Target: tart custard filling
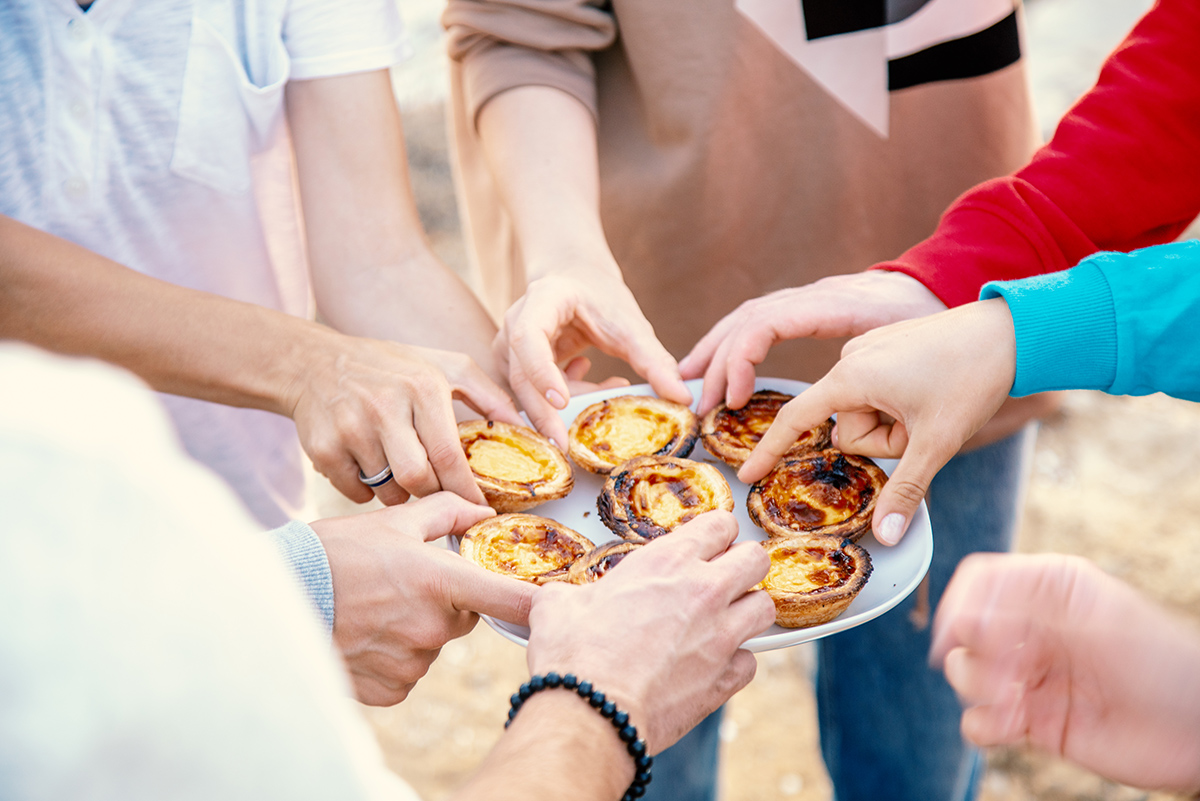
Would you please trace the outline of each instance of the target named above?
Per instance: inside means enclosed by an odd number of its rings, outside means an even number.
[[[582,445],[602,459],[618,465],[636,456],[659,452],[668,447],[678,439],[682,432],[678,420],[659,410],[642,407],[624,407],[617,413],[608,404],[602,404],[599,408],[580,421],[577,438]]]
[[[645,461],[639,460],[626,466],[613,479],[613,503],[624,506],[627,526],[640,537],[651,539],[662,535],[703,513],[717,509],[729,509],[732,499],[728,486],[718,472],[710,466],[684,459],[665,460],[660,457],[644,457]]]
[[[558,465],[536,443],[523,437],[510,435],[497,429],[489,429],[462,441],[462,445],[472,471],[478,476],[520,484],[535,485],[546,482],[555,476]]]
[[[475,561],[494,571],[529,578],[539,577],[565,569],[591,549],[591,543],[580,536],[573,537],[560,533],[551,521],[531,523],[527,520],[511,520],[489,529],[486,536],[475,542]]]
[[[848,519],[864,506],[874,495],[874,486],[868,474],[840,453],[832,457],[822,455],[801,461],[784,463],[761,483],[763,506],[774,519],[787,527],[797,522],[801,528],[813,528],[839,523]]]
[[[805,594],[840,587],[850,581],[856,570],[855,560],[842,550],[799,544],[773,548],[770,553],[771,563],[768,574],[760,585],[764,589],[773,590],[790,594]]]

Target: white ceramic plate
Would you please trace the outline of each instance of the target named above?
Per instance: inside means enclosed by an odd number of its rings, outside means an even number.
[[[896,547],[881,546],[869,532],[859,542],[872,556],[873,572],[867,584],[844,613],[832,622],[807,628],[789,629],[774,625],[761,634],[748,640],[744,647],[755,652],[783,648],[825,637],[865,623],[893,608],[917,587],[930,566],[933,546],[931,528],[926,506],[922,503],[906,535]],[[605,479],[573,465],[576,485],[567,497],[540,505],[528,512],[555,520],[581,533],[598,545],[618,538],[603,525],[595,504]],[[766,533],[750,521],[745,504],[748,486],[737,480],[734,470],[713,456],[698,442],[689,458],[707,462],[718,468],[730,484],[735,500],[735,513],[740,529],[738,542],[767,540]],[[568,427],[585,407],[603,399],[627,394],[654,395],[648,384],[602,391],[574,397],[560,414]],[[507,639],[522,645],[527,644],[528,628],[483,616],[490,626]],[[755,389],[771,389],[795,395],[809,387],[806,383],[784,379],[758,378]],[[694,380],[687,383],[698,403],[702,381]],[[880,466],[890,474],[896,463],[892,460],[879,460]],[[457,538],[452,538],[452,547],[457,547]]]

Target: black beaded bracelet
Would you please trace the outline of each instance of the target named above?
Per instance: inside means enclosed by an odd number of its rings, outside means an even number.
[[[603,692],[594,689],[590,682],[580,681],[573,673],[561,676],[554,671],[543,675],[535,675],[520,687],[517,693],[511,696],[511,705],[505,727],[509,726],[526,700],[535,693],[546,689],[561,688],[574,691],[614,725],[617,731],[619,739],[626,744],[626,750],[634,760],[636,776],[620,801],[633,801],[644,795],[646,786],[650,783],[653,759],[646,751],[646,742],[638,738],[637,729],[629,721],[629,713],[619,710],[614,702],[607,700]]]

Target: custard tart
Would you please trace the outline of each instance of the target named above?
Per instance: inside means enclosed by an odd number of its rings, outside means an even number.
[[[774,537],[791,537],[797,535],[826,536],[857,541],[869,530],[878,495],[887,480],[886,474],[870,459],[830,449],[815,454],[785,459],[770,473],[751,487],[746,501],[750,519]]]
[[[608,528],[624,539],[652,539],[665,534],[682,524],[705,512],[719,509],[733,511],[734,501],[730,487],[718,470],[711,465],[679,457],[665,456],[644,456],[632,459],[610,474],[597,501],[601,519]]]
[[[569,568],[566,580],[574,584],[589,584],[601,578],[631,552],[645,544],[641,541],[625,540],[617,540],[600,545],[574,562]]]
[[[581,534],[550,519],[528,514],[505,514],[483,520],[469,528],[462,537],[459,550],[461,556],[493,572],[540,585],[552,581],[567,581],[569,567],[578,559],[594,549],[594,544]]]
[[[741,409],[732,409],[723,403],[710,411],[701,421],[700,434],[704,447],[713,455],[735,468],[740,468],[771,425],[779,411],[794,396],[771,390],[761,390],[754,393]],[[830,419],[801,434],[794,445],[784,454],[784,458],[803,455],[829,448],[834,421]]]
[[[865,549],[853,543],[826,537],[793,537],[786,539],[769,539],[762,544],[770,559],[770,567],[767,575],[758,586],[770,595],[776,607],[776,623],[782,627],[797,628],[822,624],[834,619],[846,609],[865,584],[872,572],[870,556]]]
[[[692,450],[698,437],[699,423],[695,414],[686,406],[655,397],[630,395],[611,398],[588,406],[576,417],[569,431],[568,452],[576,464],[591,472],[605,475],[634,457],[653,455],[686,457]]]
[[[532,429],[495,421],[474,420],[460,423],[458,427],[460,442],[477,483],[491,508],[500,513],[523,511],[547,501],[565,497],[574,485],[573,471],[563,454],[546,438]]]

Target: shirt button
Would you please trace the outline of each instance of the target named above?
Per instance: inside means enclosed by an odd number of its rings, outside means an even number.
[[[70,37],[77,42],[82,42],[87,40],[90,36],[91,32],[89,23],[86,19],[78,18],[74,18],[68,24],[68,32]]]
[[[88,185],[81,177],[75,176],[64,182],[64,190],[69,198],[76,199],[80,199],[86,196],[88,191]]]

